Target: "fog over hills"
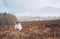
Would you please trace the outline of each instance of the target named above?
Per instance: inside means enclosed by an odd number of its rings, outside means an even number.
[[[32,10],[28,12],[19,13],[15,13],[15,14],[17,17],[26,16],[43,16],[41,17],[50,16],[60,16],[60,8],[48,7],[44,7],[36,10]]]
[[[60,8],[48,7],[43,7],[45,8],[38,9],[38,11],[48,13],[60,13]]]
[[[18,19],[21,21],[36,21],[40,20],[38,21],[49,20],[53,20],[60,19],[60,8],[49,7],[46,7],[39,9],[30,13],[27,15],[27,13],[23,14],[22,12],[23,16],[21,16],[21,15],[20,13]],[[30,16],[30,14],[31,14],[31,15]]]

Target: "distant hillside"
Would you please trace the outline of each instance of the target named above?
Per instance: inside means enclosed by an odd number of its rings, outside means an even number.
[[[55,20],[60,19],[59,15],[57,18],[56,16],[50,17],[33,17],[27,16],[29,17],[21,17],[17,18],[20,22],[24,22],[31,21],[42,21],[47,20],[45,21],[50,20]]]

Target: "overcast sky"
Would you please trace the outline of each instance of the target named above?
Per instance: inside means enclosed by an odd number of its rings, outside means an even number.
[[[7,12],[15,14],[17,16],[60,16],[60,0],[0,0],[0,12]]]

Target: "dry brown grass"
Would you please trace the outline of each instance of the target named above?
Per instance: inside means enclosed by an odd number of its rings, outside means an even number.
[[[56,23],[60,25],[60,20],[53,20],[51,21],[36,21],[26,22],[22,23],[22,25],[23,29],[21,31],[13,29],[15,28],[13,27],[9,27],[11,26],[7,27],[6,26],[4,27],[0,27],[0,39],[60,39],[58,36],[58,38],[54,37],[52,38],[48,36],[52,33],[53,34],[55,34],[51,31],[54,31],[55,29],[56,33],[60,33],[60,27],[58,28],[48,28],[51,29],[46,32],[47,27],[46,26],[46,25],[51,24],[52,24]],[[46,35],[47,35],[47,36],[46,37]]]

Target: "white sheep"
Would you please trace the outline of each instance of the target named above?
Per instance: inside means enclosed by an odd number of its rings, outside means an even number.
[[[22,25],[18,22],[16,22],[15,25],[15,29],[20,30],[22,30]]]

